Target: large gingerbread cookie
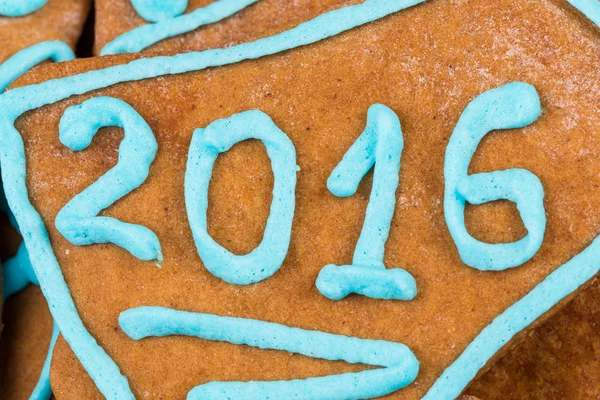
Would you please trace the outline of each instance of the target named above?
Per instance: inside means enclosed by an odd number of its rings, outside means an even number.
[[[108,398],[293,398],[455,398],[486,364],[541,318],[546,317],[597,273],[598,178],[593,133],[600,121],[595,106],[600,58],[598,35],[599,9],[592,2],[568,2],[549,0],[522,2],[369,0],[357,6],[337,9],[277,36],[223,50],[141,59],[125,64],[131,57],[103,58],[45,67],[30,75],[24,83],[60,78],[13,90],[0,97],[1,136],[12,150],[1,155],[7,198],[22,228],[42,287],[65,338],[101,393]],[[94,388],[81,377],[74,386],[71,357],[58,347],[52,381],[58,398],[80,398]],[[374,167],[373,177],[362,178]]]

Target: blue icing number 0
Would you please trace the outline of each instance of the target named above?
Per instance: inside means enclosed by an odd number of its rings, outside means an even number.
[[[369,297],[383,299],[411,300],[417,295],[416,283],[413,277],[403,269],[386,269],[383,263],[384,247],[388,237],[395,207],[403,142],[400,122],[394,111],[383,105],[377,104],[370,107],[365,130],[351,147],[329,177],[327,184],[330,191],[338,197],[347,197],[355,194],[359,184],[368,171],[374,166],[374,176],[370,199],[367,208],[365,220],[353,257],[353,265],[338,267],[330,264],[322,269],[316,282],[317,289],[327,297],[337,301],[352,293],[358,293]]]
[[[468,167],[480,141],[490,130],[521,128],[531,124],[538,119],[541,113],[540,100],[534,87],[526,83],[514,82],[481,94],[467,106],[459,120],[447,146],[444,170],[445,184],[444,212],[448,227],[464,263],[474,268],[482,270],[502,270],[518,266],[531,259],[540,247],[543,240],[546,224],[546,219],[543,201],[544,194],[542,185],[537,176],[524,169],[513,169],[468,175]],[[489,244],[477,240],[470,235],[465,226],[464,214],[466,202],[477,205],[501,199],[510,200],[516,204],[524,224],[528,232],[527,236],[514,243]]]
[[[119,149],[119,156],[117,165],[111,169],[85,190],[76,196],[57,214],[55,222],[58,230],[67,240],[76,245],[87,245],[97,243],[112,243],[123,248],[139,259],[147,261],[155,260],[162,261],[161,247],[157,236],[149,229],[140,225],[125,223],[114,218],[96,216],[102,211],[138,187],[147,179],[150,166],[155,157],[158,146],[152,131],[145,121],[130,105],[119,99],[107,97],[97,97],[86,101],[79,105],[68,108],[60,120],[59,129],[61,142],[71,150],[80,151],[88,147],[98,130],[103,127],[116,126],[124,129],[124,138]]]
[[[259,111],[247,111],[212,123],[206,129],[197,129],[192,137],[185,176],[185,201],[189,220],[197,250],[206,268],[214,275],[232,284],[245,285],[261,281],[273,275],[281,266],[286,256],[289,247],[295,204],[295,194],[297,165],[294,145],[284,132],[275,125],[269,116]],[[258,139],[263,143],[270,159],[274,176],[273,199],[263,238],[259,246],[247,255],[234,255],[211,238],[207,230],[208,191],[214,164],[219,154],[227,151],[235,144],[248,139]]]

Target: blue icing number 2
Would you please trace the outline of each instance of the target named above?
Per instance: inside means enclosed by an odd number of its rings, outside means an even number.
[[[107,97],[98,97],[86,101],[79,105],[68,108],[60,120],[59,129],[61,142],[71,150],[80,151],[88,147],[98,130],[103,127],[116,126],[124,129],[124,138],[119,149],[119,156],[117,165],[111,169],[85,190],[73,198],[58,214],[55,221],[57,229],[67,240],[76,245],[87,245],[97,243],[112,243],[123,248],[139,259],[147,261],[155,260],[162,261],[161,247],[157,236],[149,229],[144,226],[126,223],[110,217],[98,217],[99,213],[138,187],[147,179],[150,166],[155,157],[158,146],[152,130],[143,119],[130,105],[119,99]]]
[[[338,197],[347,197],[355,194],[359,184],[368,171],[375,166],[371,194],[362,231],[355,249],[352,265],[339,267],[330,264],[322,269],[316,282],[317,289],[327,297],[337,301],[352,293],[358,293],[369,297],[381,299],[411,300],[417,295],[416,282],[408,272],[400,268],[386,269],[383,263],[384,247],[387,240],[395,207],[403,142],[400,122],[394,111],[383,105],[377,104],[370,107],[365,130],[351,147],[330,176],[327,183],[329,190]]]
[[[248,111],[211,123],[206,129],[197,129],[193,134],[190,146],[185,177],[185,201],[189,220],[197,250],[206,268],[214,275],[231,284],[246,285],[261,281],[273,275],[281,266],[287,254],[290,242],[295,203],[296,174],[297,170],[295,148],[290,139],[273,122],[269,116],[259,111]],[[219,154],[227,151],[235,144],[248,139],[258,139],[263,143],[271,161],[274,177],[273,199],[263,238],[259,246],[247,255],[237,255],[233,254],[213,240],[207,230],[208,191],[214,165]]]
[[[541,182],[535,175],[525,169],[513,169],[468,175],[469,164],[482,138],[491,130],[522,128],[535,122],[541,114],[540,100],[534,87],[526,83],[515,82],[483,93],[469,104],[460,118],[447,146],[445,162],[445,187],[444,210],[448,227],[464,263],[479,270],[502,270],[518,266],[531,259],[540,247],[543,240],[546,224],[546,219],[543,201],[544,194]],[[502,199],[510,200],[516,204],[528,233],[526,237],[512,243],[491,244],[478,241],[469,234],[465,226],[464,215],[466,202],[477,205]]]

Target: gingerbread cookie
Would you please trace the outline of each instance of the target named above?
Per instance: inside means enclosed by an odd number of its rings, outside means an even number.
[[[600,338],[597,327],[600,323],[600,309],[597,304],[600,299],[600,284],[596,282],[578,296],[566,307],[554,316],[499,361],[485,374],[471,385],[466,391],[487,400],[502,399],[597,399],[600,395],[600,384],[597,378],[600,373],[600,349],[598,345]]]
[[[5,399],[48,398],[50,388],[47,382],[43,388],[39,383],[40,377],[44,374],[43,370],[52,336],[52,318],[49,312],[45,299],[38,287],[32,285],[8,299],[3,315],[5,329],[0,340],[0,398]],[[43,393],[42,388],[46,390],[45,397],[41,397]],[[45,367],[49,369],[49,364]]]
[[[303,0],[291,2],[284,2],[277,0],[190,0],[182,0],[163,2],[152,0],[99,0],[95,2],[96,14],[95,43],[95,53],[104,55],[145,51],[178,52],[199,51],[211,48],[219,48],[253,40],[282,32],[325,12],[346,5],[359,3],[361,0]]]
[[[131,56],[92,59],[37,69],[22,82],[27,85],[0,96],[0,136],[10,150],[1,155],[6,195],[24,234],[42,288],[65,339],[91,379],[73,377],[73,358],[58,346],[51,380],[58,399],[81,398],[96,390],[108,398],[349,398],[454,398],[498,355],[541,318],[547,317],[597,274],[598,178],[593,132],[600,122],[595,103],[598,93],[600,7],[593,2],[548,0],[524,2],[368,0],[358,5],[335,9],[282,34],[227,49],[133,60]]]

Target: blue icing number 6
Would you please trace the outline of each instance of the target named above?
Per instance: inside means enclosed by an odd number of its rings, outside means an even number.
[[[259,111],[248,111],[214,122],[204,129],[197,129],[193,134],[189,151],[185,179],[185,201],[189,220],[197,250],[206,268],[214,275],[231,284],[246,285],[261,281],[273,275],[281,266],[287,254],[290,242],[295,203],[296,174],[297,170],[295,148],[290,139],[273,122],[269,116]],[[271,162],[274,176],[273,199],[263,238],[259,246],[247,255],[237,255],[233,254],[213,240],[207,230],[208,191],[214,164],[219,154],[227,151],[235,144],[248,139],[257,139],[263,142]]]
[[[130,105],[119,99],[108,97],[97,97],[86,101],[79,105],[68,108],[60,120],[59,129],[61,143],[74,151],[81,151],[88,147],[98,130],[103,127],[116,126],[124,129],[124,138],[119,149],[118,163],[104,175],[85,190],[73,198],[58,214],[55,221],[57,229],[67,240],[76,245],[87,245],[97,243],[112,243],[123,248],[139,259],[146,261],[156,260],[162,261],[161,247],[157,236],[149,229],[143,226],[122,222],[114,218],[96,216],[102,211],[141,185],[148,176],[150,166],[156,155],[158,146],[152,131],[145,121]]]
[[[347,197],[354,194],[364,176],[375,166],[371,194],[362,231],[354,252],[353,265],[338,267],[330,264],[322,269],[316,282],[316,286],[321,293],[332,300],[339,300],[352,293],[358,293],[369,297],[381,299],[412,300],[416,295],[416,282],[408,272],[400,268],[386,269],[383,263],[384,247],[388,237],[395,207],[403,142],[401,126],[398,118],[392,110],[382,104],[374,104],[368,111],[366,128],[333,171],[327,182],[328,188],[337,197]]]
[[[515,82],[483,93],[470,103],[461,116],[448,144],[445,161],[445,187],[444,210],[447,224],[463,262],[471,267],[481,270],[502,270],[518,266],[531,259],[540,247],[543,240],[546,224],[546,219],[543,201],[544,194],[541,182],[535,175],[525,169],[513,169],[468,175],[469,164],[482,138],[491,130],[522,128],[535,122],[541,113],[540,100],[534,87],[525,83]],[[510,200],[516,204],[528,233],[526,237],[512,243],[491,244],[478,241],[469,234],[465,226],[464,215],[466,202],[477,205],[502,199]]]

